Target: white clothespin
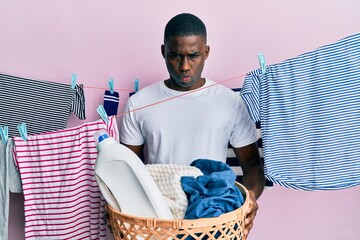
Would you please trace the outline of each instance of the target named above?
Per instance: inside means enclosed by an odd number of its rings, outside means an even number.
[[[262,52],[261,51],[258,55],[258,60],[259,58],[260,67],[263,75],[264,74],[266,73],[266,65],[265,58]]]
[[[4,126],[4,128],[0,126],[0,133],[2,140],[3,143],[6,144],[8,140],[8,126]]]
[[[99,105],[97,109],[97,111],[100,116],[105,122],[107,124],[109,123],[108,116],[103,106],[104,105]]]
[[[26,124],[24,123],[22,123],[18,125],[17,124],[17,128],[19,132],[22,139],[26,142],[27,140],[27,131]]]
[[[113,78],[110,78],[109,82],[108,83],[111,94],[114,94],[114,82]]]

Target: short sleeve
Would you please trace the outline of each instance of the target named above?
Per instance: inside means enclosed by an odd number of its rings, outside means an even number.
[[[234,147],[236,148],[246,146],[255,142],[259,139],[254,121],[252,121],[243,101],[241,97],[239,97],[238,104],[238,106],[233,129],[230,138],[230,144]]]
[[[136,111],[133,111],[134,109],[132,102],[130,97],[127,102],[125,107],[124,112],[125,113],[122,119],[120,129],[120,141],[125,144],[132,145],[136,146],[141,145],[145,142],[145,139],[141,131],[140,125],[137,119],[136,115]]]
[[[85,98],[84,94],[83,85],[76,85],[73,100],[72,102],[70,111],[74,113],[78,118],[82,120],[86,119],[85,110]]]
[[[250,115],[254,122],[256,122],[260,121],[260,70],[258,69],[247,74],[245,78],[243,86],[241,90],[241,95],[243,100]]]

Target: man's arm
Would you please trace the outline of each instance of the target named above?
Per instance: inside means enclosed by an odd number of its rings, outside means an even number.
[[[253,225],[254,220],[258,209],[258,205],[256,201],[259,198],[263,191],[265,182],[264,171],[262,164],[260,159],[259,152],[256,142],[255,143],[245,146],[246,147],[234,148],[235,154],[243,171],[243,178],[242,183],[249,191],[249,199],[250,203],[247,212],[247,216],[245,220],[245,227],[244,236],[246,240]]]
[[[139,158],[143,160],[144,159],[144,155],[143,148],[144,150],[144,145],[137,145],[139,146],[132,145],[128,145],[121,142],[121,144],[127,147],[133,151]]]
[[[234,152],[238,160],[243,172],[243,178],[242,183],[246,188],[254,193],[256,197],[256,199],[259,198],[263,191],[265,183],[264,170],[261,162],[258,148],[256,142],[255,143],[242,147],[238,148],[234,148]]]

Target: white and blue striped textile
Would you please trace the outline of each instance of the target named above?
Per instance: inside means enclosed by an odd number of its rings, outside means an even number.
[[[228,148],[228,152],[226,160],[226,162],[232,169],[236,175],[237,176],[236,181],[240,183],[242,183],[243,172],[238,160],[233,150],[233,148],[229,143]],[[258,147],[259,149],[260,159],[263,165],[264,163],[263,146],[262,142],[261,131],[261,124],[259,121],[255,123],[256,129],[258,133],[259,138],[257,142]],[[272,182],[268,179],[266,175],[265,176],[265,188],[270,190],[273,186],[273,182]],[[242,88],[233,88],[232,90],[236,92],[240,92]]]
[[[270,180],[280,185],[294,189],[311,190],[331,190],[348,188],[360,184],[360,33],[358,33],[294,58],[289,59],[280,63],[267,66],[267,71],[263,75],[260,69],[248,73],[241,91],[242,96],[251,116],[255,122],[261,120],[261,126],[265,164],[265,173]]]

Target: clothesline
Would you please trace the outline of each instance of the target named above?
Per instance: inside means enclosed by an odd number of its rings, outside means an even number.
[[[92,89],[105,90],[109,90],[109,88],[102,87],[88,86],[84,86],[82,87]],[[131,92],[135,91],[134,90],[124,89],[118,88],[114,88],[115,91]]]
[[[97,89],[102,90],[109,90],[109,88],[93,86],[87,86],[83,84],[79,83],[80,84],[81,84],[83,88]],[[0,72],[0,74],[11,76],[19,78],[23,78],[28,79],[27,77],[22,77],[15,75],[3,72]],[[130,90],[131,89],[115,88],[117,89],[113,89],[117,91],[132,92],[134,91],[134,89]],[[56,83],[57,83],[57,82],[45,80],[34,79],[34,80],[43,82]],[[72,85],[70,84],[72,83],[68,84],[68,85]],[[60,82],[59,84],[61,84]],[[64,82],[63,84],[65,84]]]
[[[114,115],[115,117],[119,117],[130,113],[133,112],[146,108],[159,104],[170,101],[171,100],[182,97],[186,95],[206,89],[223,83],[229,81],[242,77],[244,77],[247,75],[245,74],[237,76],[227,79],[223,80],[214,84],[208,85],[209,86],[199,88],[191,91],[187,91],[179,95],[168,98],[163,100],[146,105],[129,111]]]
[[[109,90],[109,88],[101,87],[91,86],[83,85],[83,88],[95,89],[102,90]],[[245,77],[246,75],[247,74],[244,74],[237,76],[224,80],[223,80],[217,83],[219,84],[225,82],[236,79],[241,77]],[[134,89],[131,90],[127,89],[118,88],[114,88],[115,91],[133,92],[134,92]],[[216,84],[212,85],[207,87],[210,87],[216,85],[218,84]],[[189,92],[188,92],[185,94],[183,95],[189,94]],[[200,89],[202,88],[198,89],[196,90],[202,90]],[[182,96],[181,94],[179,97]],[[195,91],[190,91],[193,92]]]
[[[26,129],[27,134],[36,134],[40,132],[50,132],[56,129],[61,129],[65,127],[68,119],[68,113],[72,112],[81,119],[85,119],[85,103],[83,88],[107,89],[93,86],[86,86],[78,87],[73,91],[68,91],[69,84],[60,83],[48,81],[34,80],[0,73],[2,91],[6,97],[2,99],[2,111],[1,120],[2,124],[7,123],[8,129],[4,129],[4,135],[12,136],[19,131],[19,123],[25,123],[31,125],[30,129]],[[146,108],[182,97],[189,94],[229,81],[240,78],[244,78],[245,74],[226,79],[213,84],[190,91],[186,91],[176,96],[133,109],[127,112],[117,113],[117,109],[115,113],[105,112],[112,116],[118,117]],[[15,88],[17,89],[16,97],[19,103],[24,102],[29,102],[27,98],[31,97],[31,104],[36,103],[37,108],[26,108],[27,105],[19,104],[15,109],[13,105],[8,105]],[[54,107],[49,107],[47,103],[38,99],[53,99]],[[56,121],[50,120],[53,118],[46,118],[50,115],[62,116]],[[28,114],[30,109],[39,117],[32,118],[33,114]],[[108,103],[112,101],[112,95],[107,95],[109,100],[106,101]],[[29,96],[29,89],[34,89],[38,92],[32,92]],[[103,116],[99,115],[106,121],[107,115]],[[55,93],[50,89],[56,89]],[[41,98],[36,97],[37,93]],[[105,108],[101,104],[100,107]],[[135,92],[128,90],[132,93]]]
[[[81,84],[83,88],[95,89],[102,90],[109,90],[109,88],[103,87],[91,86],[85,85],[81,83],[78,84]],[[243,74],[218,82],[219,84],[225,82],[236,79],[241,77],[245,77],[246,75],[247,74]],[[129,90],[131,89],[118,88],[114,88],[115,91],[132,92],[134,92],[134,89]],[[0,74],[2,74],[17,77],[18,77],[20,76],[18,76],[2,72],[0,72]],[[37,78],[37,81],[45,81],[43,80],[38,80]],[[47,81],[45,82],[53,82],[51,81],[45,80]],[[23,78],[24,77],[20,77],[21,78]],[[212,86],[207,86],[210,87]],[[197,89],[200,90],[202,89]],[[70,83],[69,85],[71,85]],[[216,85],[215,83],[214,85]]]

